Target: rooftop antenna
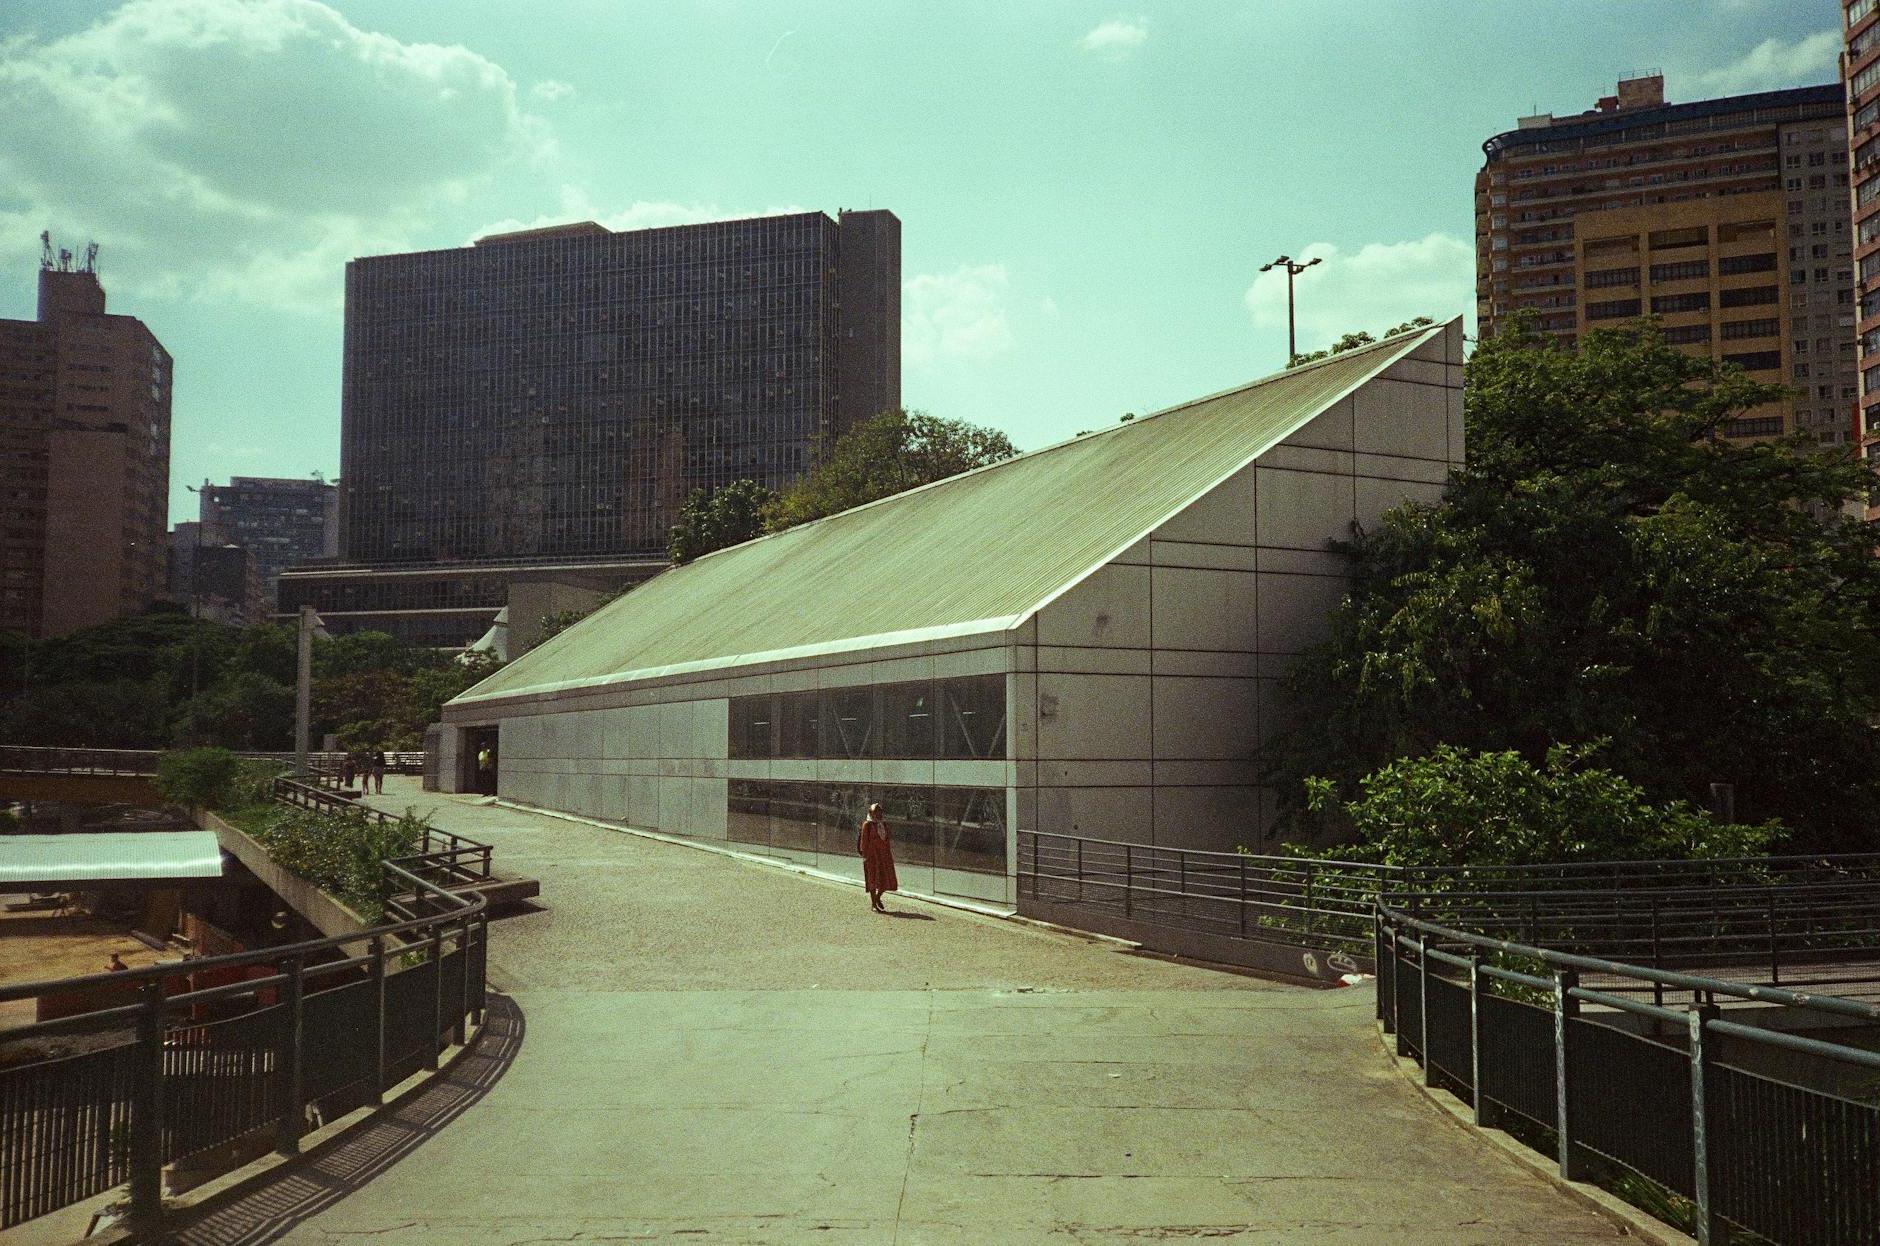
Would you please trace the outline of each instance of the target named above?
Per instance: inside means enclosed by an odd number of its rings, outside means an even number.
[[[59,252],[59,272],[72,272],[73,254],[69,249],[61,248]]]
[[[96,275],[96,262],[100,244],[94,241],[87,244],[80,270],[82,272]]]
[[[55,267],[54,252],[48,230],[41,233],[42,250],[41,265],[42,269],[51,270]]]

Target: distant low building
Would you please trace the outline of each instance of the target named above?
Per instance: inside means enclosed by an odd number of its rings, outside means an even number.
[[[1435,502],[1464,453],[1461,322],[1455,319],[702,557],[666,572],[521,657],[445,707],[438,743],[438,784],[446,790],[494,789],[509,800],[677,835],[731,842],[743,850],[856,875],[856,831],[870,802],[885,805],[903,889],[1013,902],[1017,835],[1032,830],[1178,848],[1275,850],[1274,794],[1260,783],[1267,746],[1297,714],[1282,680],[1301,652],[1325,639],[1350,566],[1330,545],[1406,501]]]

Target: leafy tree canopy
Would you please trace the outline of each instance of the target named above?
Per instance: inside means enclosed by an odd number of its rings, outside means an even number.
[[[1874,530],[1844,507],[1872,485],[1868,471],[1846,453],[1816,453],[1799,441],[1739,444],[1718,437],[1725,423],[1787,392],[1749,379],[1738,368],[1675,350],[1649,324],[1589,334],[1574,351],[1555,348],[1522,321],[1480,347],[1466,369],[1468,461],[1437,506],[1404,505],[1347,546],[1355,579],[1327,643],[1299,663],[1293,685],[1309,709],[1279,747],[1276,780],[1302,823],[1305,777],[1324,776],[1349,801],[1366,774],[1445,744],[1481,752],[1513,752],[1538,766],[1556,746],[1605,741],[1601,762],[1657,802],[1706,803],[1711,782],[1734,784],[1737,810],[1756,822],[1780,818],[1797,850],[1866,848],[1880,844],[1880,631],[1880,571]]]
[[[766,509],[766,531],[775,532],[1011,457],[1017,452],[1006,435],[996,430],[932,416],[916,411],[890,410],[856,425],[824,448],[810,474],[784,492]]]
[[[759,483],[746,479],[731,482],[716,490],[695,489],[683,504],[678,522],[672,529],[668,555],[673,564],[681,565],[711,552],[753,539],[763,534],[766,509],[776,503],[777,493]]]

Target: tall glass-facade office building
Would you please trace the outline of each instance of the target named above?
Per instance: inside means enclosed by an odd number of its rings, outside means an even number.
[[[414,592],[410,610],[435,609],[436,576],[411,577],[413,567],[519,564],[640,563],[662,559],[671,527],[689,492],[747,478],[780,488],[806,471],[820,441],[899,403],[899,220],[889,211],[797,214],[618,233],[591,222],[482,238],[467,248],[356,259],[348,266],[342,402],[341,567],[283,581],[282,608],[309,601],[344,625],[357,618],[383,630],[406,631],[386,584]],[[498,606],[484,576],[477,610],[491,616]]]

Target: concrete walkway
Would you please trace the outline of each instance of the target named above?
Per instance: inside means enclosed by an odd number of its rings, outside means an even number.
[[[891,897],[900,917],[872,916],[860,890],[573,822],[418,793],[409,780],[373,803],[435,809],[438,825],[496,845],[499,868],[540,878],[544,908],[492,928],[492,980],[522,1007],[528,1033],[507,1073],[456,1121],[367,1185],[287,1233],[290,1242],[511,1243],[596,1240],[864,1243],[1099,1243],[1194,1238],[1270,1243],[1547,1243],[1614,1238],[1616,1230],[1447,1122],[1391,1069],[1374,1034],[1368,991],[1293,988],[1123,953],[1106,944]]]

